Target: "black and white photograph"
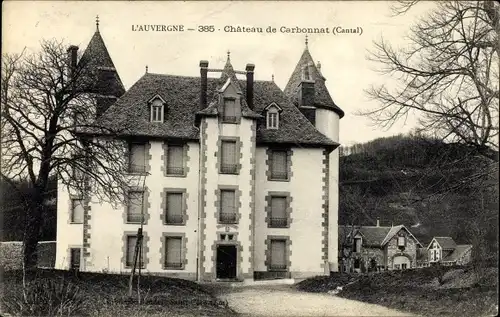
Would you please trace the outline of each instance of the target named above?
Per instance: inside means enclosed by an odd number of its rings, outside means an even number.
[[[2,6],[2,34],[0,140],[0,316],[86,316],[161,317],[234,316],[498,316],[500,3],[496,1],[57,1],[3,1]]]

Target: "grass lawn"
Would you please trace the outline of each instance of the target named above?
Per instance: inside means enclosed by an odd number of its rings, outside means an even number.
[[[461,316],[465,317],[484,316],[496,316],[498,308],[498,268],[486,268],[479,281],[474,280],[472,269],[453,267],[445,267],[444,284],[439,285],[432,268],[415,269],[402,271],[392,271],[370,274],[339,274],[329,277],[317,277],[305,280],[297,285],[298,290],[313,292],[327,292],[335,289],[339,286],[344,286],[337,296],[380,305],[425,316]]]
[[[141,290],[142,304],[138,304],[137,295],[137,282],[134,278],[134,297],[128,298],[129,275],[78,272],[77,276],[73,272],[58,270],[44,270],[40,269],[29,273],[27,278],[29,285],[34,285],[32,289],[38,289],[28,302],[41,301],[35,297],[42,298],[43,304],[47,305],[57,297],[68,296],[67,307],[73,305],[77,316],[114,316],[125,317],[132,316],[136,317],[149,316],[234,316],[235,314],[226,304],[215,298],[209,290],[194,282],[178,279],[150,276],[141,276]],[[23,302],[22,283],[22,271],[3,271],[0,279],[2,306],[1,313],[5,313],[6,304],[16,305]],[[61,291],[61,285],[69,285],[71,290],[77,289],[76,294],[66,295],[73,292]],[[50,292],[59,294],[54,296]]]

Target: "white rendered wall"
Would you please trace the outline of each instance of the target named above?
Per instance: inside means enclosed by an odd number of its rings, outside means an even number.
[[[328,255],[331,271],[338,271],[338,220],[339,198],[339,151],[337,147],[330,155],[329,200],[329,250]],[[340,119],[337,113],[330,110],[320,109],[316,109],[316,128],[335,142],[339,142],[339,123]]]

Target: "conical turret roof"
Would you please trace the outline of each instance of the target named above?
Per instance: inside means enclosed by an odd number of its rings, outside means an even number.
[[[298,90],[299,86],[302,81],[302,71],[303,67],[309,67],[311,79],[315,82],[314,86],[315,90],[314,107],[330,109],[336,112],[341,117],[345,116],[343,110],[335,104],[326,86],[325,82],[326,80],[316,66],[306,44],[306,47],[294,70],[291,75],[289,80],[284,90],[285,94],[293,101],[297,104],[298,100]]]

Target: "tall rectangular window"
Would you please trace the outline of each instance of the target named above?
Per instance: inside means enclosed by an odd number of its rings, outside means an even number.
[[[144,246],[144,239],[142,239],[142,257],[139,257],[138,248],[136,251],[137,242],[137,236],[135,235],[129,235],[127,236],[126,255],[126,266],[131,268],[134,264],[134,260],[135,254],[137,250],[137,266],[142,266],[140,267],[144,268],[144,261],[145,257]]]
[[[224,98],[223,117],[222,116],[223,122],[229,123],[233,123],[237,122],[236,107],[235,99],[226,98],[225,100]]]
[[[354,252],[360,253],[361,252],[362,240],[361,238],[355,238],[354,241],[355,246],[353,247],[355,247]]]
[[[163,105],[161,104],[153,104],[151,107],[151,122],[163,122]]]
[[[236,223],[236,219],[235,196],[235,190],[220,190],[220,203],[219,222],[222,223],[228,224],[232,223]]]
[[[167,192],[166,197],[166,224],[183,224],[183,194],[181,193]]]
[[[287,150],[273,150],[271,156],[271,163],[270,167],[271,171],[271,179],[276,180],[287,180],[288,178]]]
[[[142,191],[131,191],[128,193],[127,216],[127,222],[132,223],[141,223],[142,219],[143,209],[143,200],[144,192]]]
[[[165,257],[165,269],[178,269],[182,268],[183,264],[182,251],[182,237],[166,237],[165,239],[166,249],[165,247],[166,252]]]
[[[146,144],[144,143],[132,143],[130,145],[129,168],[129,172],[136,173],[141,173],[145,172],[146,168]]]
[[[184,145],[168,145],[167,152],[167,175],[184,175]]]
[[[271,240],[271,260],[270,269],[273,270],[286,270],[287,268],[286,257],[286,240]]]
[[[267,113],[267,128],[270,129],[278,129],[278,112],[269,110]]]
[[[220,172],[226,174],[237,174],[238,167],[237,162],[236,141],[230,140],[221,140],[221,161]]]
[[[398,236],[398,247],[404,247],[405,245],[405,237],[403,236]]]
[[[83,223],[84,211],[83,199],[72,199],[71,202],[71,222],[74,223]]]
[[[287,202],[286,197],[271,197],[271,211],[270,226],[276,228],[282,228],[287,227],[288,223],[287,214]]]

